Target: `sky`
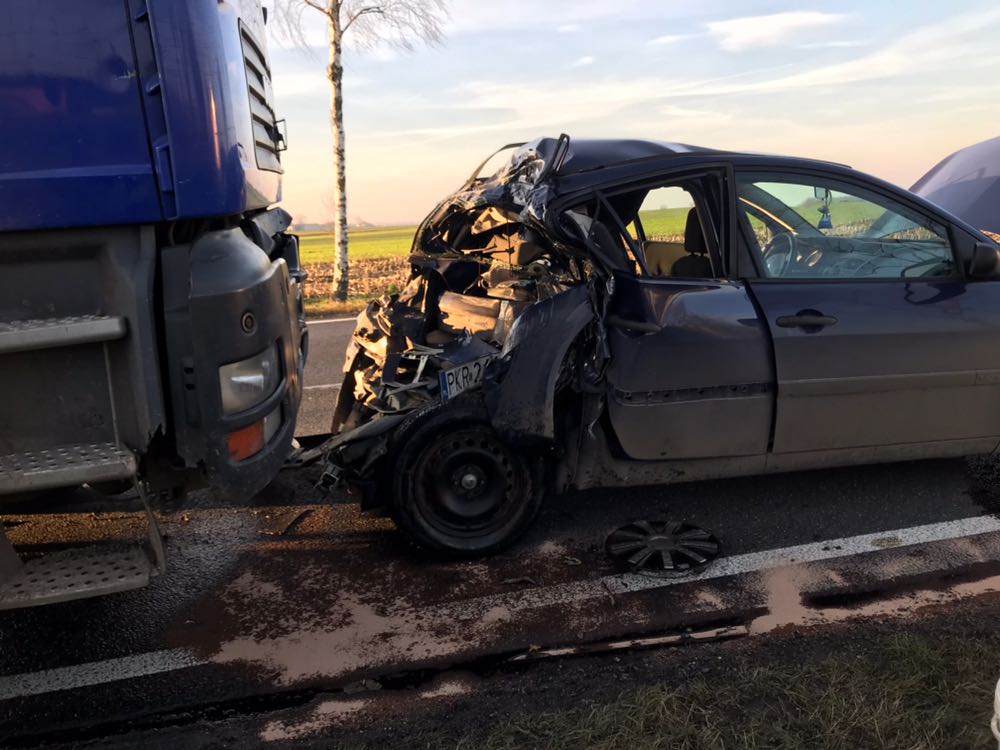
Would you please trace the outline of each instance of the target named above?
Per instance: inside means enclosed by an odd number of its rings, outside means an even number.
[[[999,134],[1000,119],[1000,3],[987,1],[843,0],[806,5],[779,0],[452,0],[443,45],[407,52],[346,48],[344,82],[349,220],[383,224],[415,224],[442,198],[457,188],[481,160],[503,144],[545,136],[649,138],[726,149],[777,153],[834,160],[907,187],[949,152]],[[283,204],[300,223],[331,220],[333,174],[324,23],[319,13],[305,13],[307,50],[273,34],[269,42],[277,110],[287,121]]]

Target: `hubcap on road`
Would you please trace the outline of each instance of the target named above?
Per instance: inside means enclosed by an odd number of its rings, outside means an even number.
[[[621,570],[652,575],[669,576],[685,575],[702,569],[718,556],[720,549],[719,541],[708,531],[687,523],[669,524],[663,521],[637,521],[618,528],[607,537],[605,549]]]

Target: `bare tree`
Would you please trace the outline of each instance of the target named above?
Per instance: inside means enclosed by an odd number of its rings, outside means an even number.
[[[365,49],[386,45],[405,51],[412,51],[419,42],[433,45],[440,44],[443,38],[442,26],[447,17],[447,0],[275,0],[275,14],[280,30],[299,46],[305,47],[306,14],[315,11],[324,16],[327,27],[329,47],[329,62],[327,73],[332,95],[331,122],[334,150],[334,233],[337,255],[333,286],[335,299],[347,300],[349,285],[348,232],[346,192],[345,141],[343,114],[343,40],[349,31],[354,47]]]

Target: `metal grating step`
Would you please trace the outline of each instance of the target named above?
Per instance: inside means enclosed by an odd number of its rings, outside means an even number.
[[[18,571],[0,583],[0,610],[42,605],[136,589],[148,585],[155,568],[140,546],[109,549],[106,544],[86,548],[80,548],[50,553],[24,562]]]
[[[102,342],[123,338],[126,334],[127,328],[126,319],[118,316],[85,315],[79,316],[0,322],[0,354]]]
[[[112,443],[93,443],[64,445],[42,450],[0,455],[0,494],[80,485],[94,482],[130,478],[135,475],[137,467],[136,458],[131,452]]]

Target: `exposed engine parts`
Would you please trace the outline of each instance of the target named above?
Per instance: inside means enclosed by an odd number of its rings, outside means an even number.
[[[408,412],[442,399],[439,375],[444,371],[499,356],[519,315],[527,307],[564,291],[582,280],[581,269],[564,255],[555,254],[547,241],[520,223],[516,216],[494,207],[449,213],[442,225],[424,226],[417,245],[445,249],[439,256],[414,250],[412,278],[402,292],[371,302],[359,318],[345,369],[354,376],[350,391],[340,400],[332,431],[336,432],[356,427],[376,415]],[[477,384],[485,374],[482,366],[475,371],[461,374],[469,387]]]

